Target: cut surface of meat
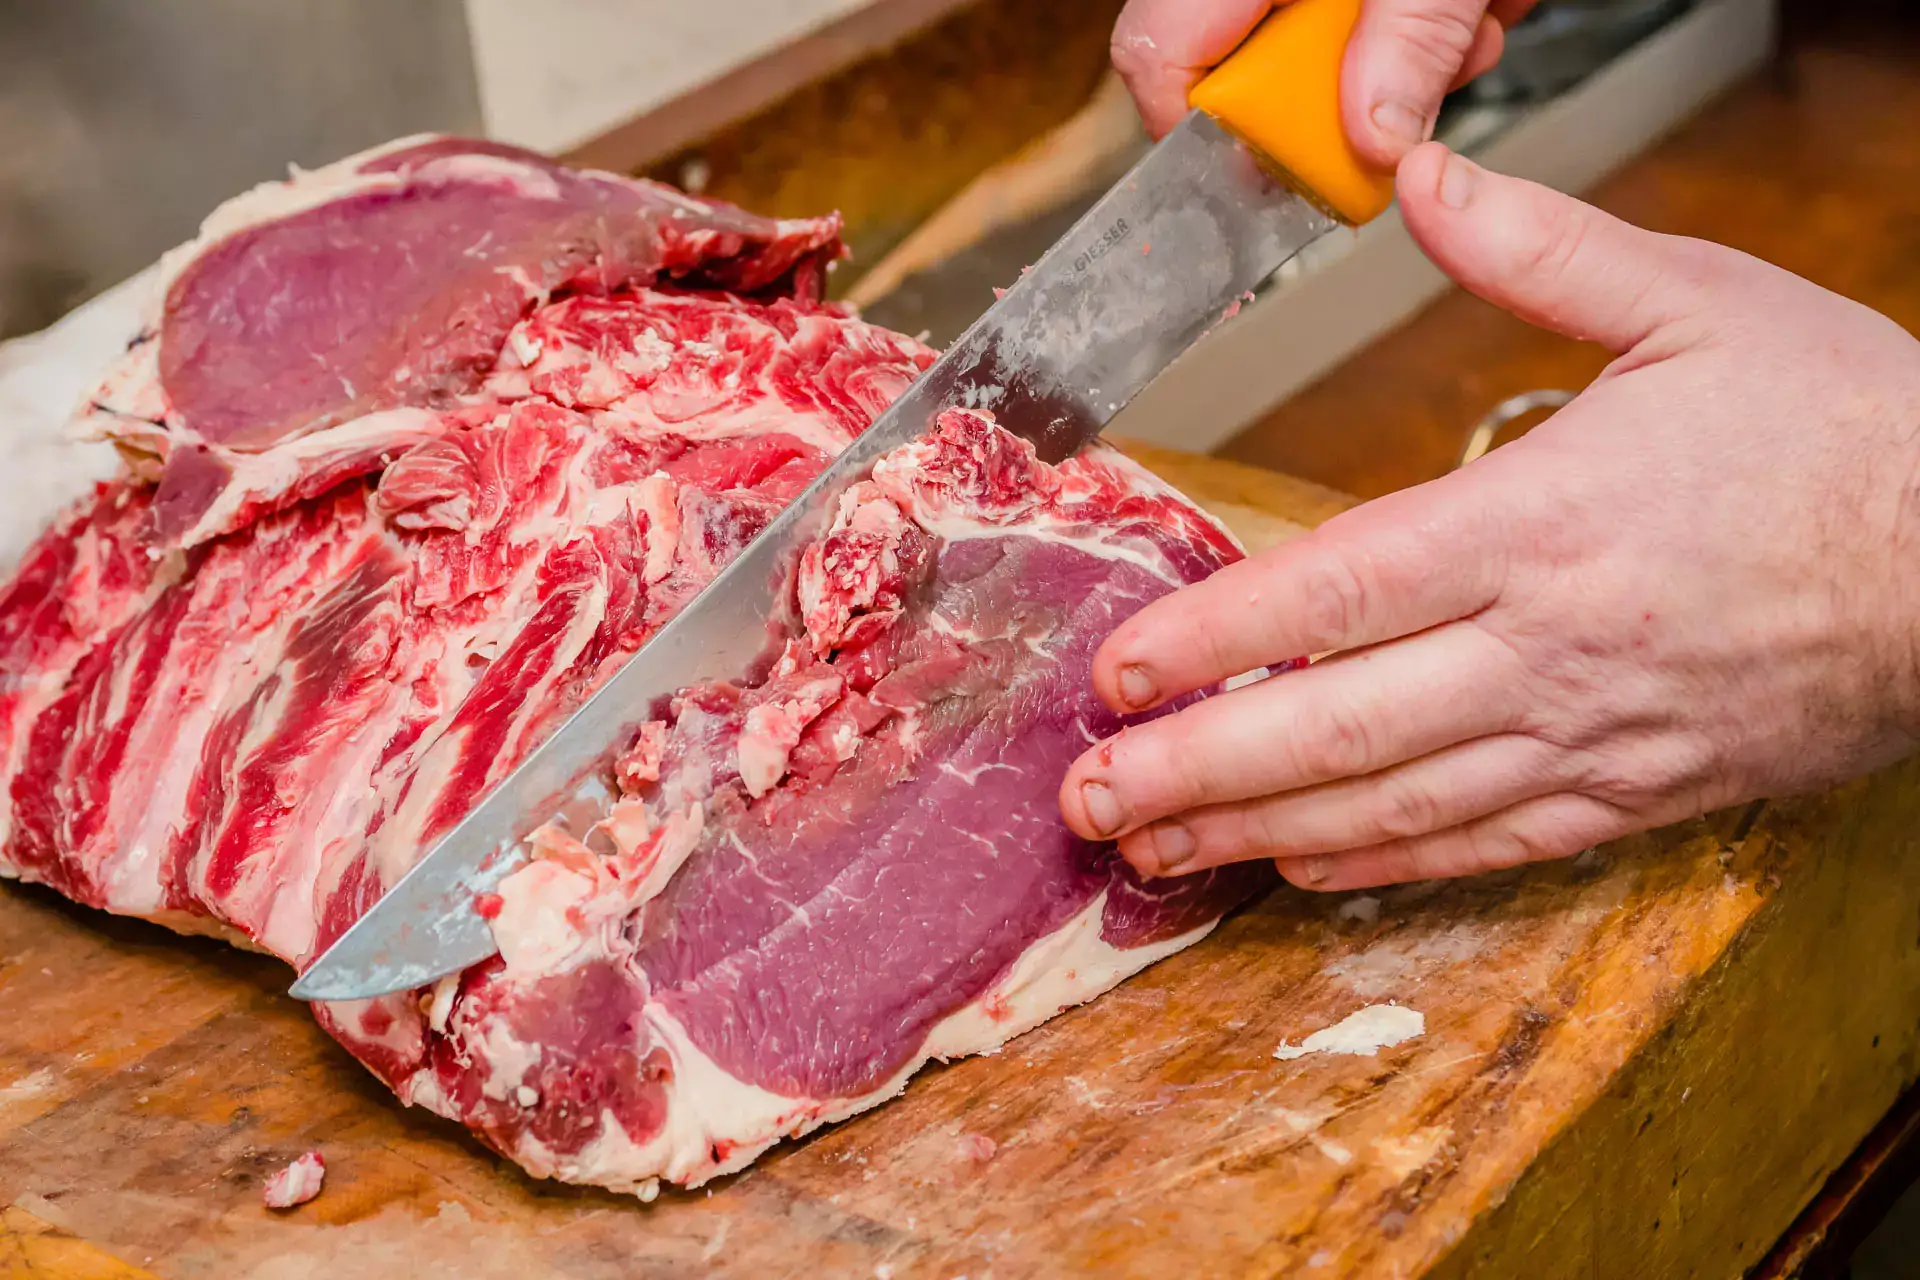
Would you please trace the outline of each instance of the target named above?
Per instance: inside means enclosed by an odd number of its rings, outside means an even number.
[[[725,564],[934,358],[929,349],[818,300],[818,273],[839,250],[834,221],[773,222],[630,180],[573,172],[505,147],[412,139],[241,198],[169,261],[165,307],[80,416],[121,443],[130,468],[46,531],[0,594],[0,873],[47,883],[76,900],[309,962]],[[876,465],[801,559],[784,651],[764,679],[684,690],[607,770],[596,807],[555,816],[529,840],[529,859],[475,906],[491,922],[501,955],[420,992],[315,1007],[321,1022],[404,1099],[457,1120],[533,1173],[649,1194],[662,1179],[689,1186],[744,1165],[773,1143],[885,1100],[927,1061],[986,1051],[1196,939],[1269,874],[1245,867],[1144,882],[1108,846],[1074,838],[1054,807],[1059,776],[1085,745],[1123,730],[1087,680],[1093,649],[1131,612],[1238,557],[1230,538],[1191,504],[1119,454],[1098,446],[1052,466],[982,412],[952,409]]]
[[[474,389],[492,367],[509,329],[555,292],[603,294],[665,280],[817,298],[823,266],[838,250],[836,219],[778,222],[643,181],[568,169],[516,148],[452,139],[411,139],[255,190],[221,208],[195,241],[169,256],[160,283],[160,310],[92,397],[83,425],[144,459],[159,481],[152,519],[159,540],[186,547],[243,526],[252,516],[377,469],[397,453],[447,429],[435,409]]]

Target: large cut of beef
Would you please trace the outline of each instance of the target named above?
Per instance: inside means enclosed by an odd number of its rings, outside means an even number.
[[[625,177],[572,171],[508,148],[439,138],[408,140],[240,197],[165,262],[153,315],[79,415],[81,429],[118,443],[126,470],[50,527],[0,592],[0,869],[92,905],[308,962],[721,567],[933,358],[926,348],[818,300],[825,267],[840,252],[836,220],[773,221]],[[1061,825],[1054,791],[1074,755],[1123,726],[1090,694],[1090,653],[1128,613],[1236,557],[1230,538],[1193,506],[1116,453],[1097,448],[1052,467],[981,412],[954,409],[876,466],[803,560],[785,653],[762,680],[685,690],[609,769],[604,807],[542,826],[525,865],[478,902],[502,954],[420,992],[315,1008],[324,1025],[404,1099],[458,1120],[533,1173],[643,1192],[739,1168],[774,1142],[886,1099],[925,1061],[985,1051],[1199,937],[1258,882],[1243,870],[1147,882]]]

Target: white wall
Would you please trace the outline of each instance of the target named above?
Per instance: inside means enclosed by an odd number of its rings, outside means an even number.
[[[483,113],[490,136],[540,150],[561,152],[791,39],[881,0],[539,0],[465,0]]]

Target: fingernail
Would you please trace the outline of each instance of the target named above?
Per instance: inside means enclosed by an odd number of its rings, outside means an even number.
[[[1156,686],[1146,669],[1139,665],[1128,665],[1121,668],[1118,675],[1118,687],[1122,698],[1129,707],[1144,708],[1152,704],[1157,696]]]
[[[1432,128],[1432,119],[1406,102],[1387,100],[1376,104],[1370,113],[1372,122],[1378,130],[1390,140],[1409,150],[1427,140]]]
[[[1153,825],[1151,837],[1156,858],[1163,872],[1175,870],[1192,859],[1196,849],[1195,842],[1191,833],[1183,824],[1176,821],[1168,821]]]
[[[1311,885],[1319,885],[1327,879],[1331,869],[1329,860],[1323,857],[1310,857],[1302,860],[1299,865],[1304,879]]]
[[[1471,161],[1455,153],[1449,153],[1443,165],[1439,181],[1437,195],[1442,204],[1454,209],[1463,209],[1471,199],[1480,174],[1479,167]]]
[[[1097,835],[1104,838],[1118,831],[1123,821],[1120,805],[1115,795],[1105,783],[1096,781],[1082,783],[1081,794],[1083,808]]]

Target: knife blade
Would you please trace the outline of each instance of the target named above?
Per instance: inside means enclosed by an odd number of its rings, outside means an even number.
[[[535,826],[559,813],[600,809],[614,797],[606,777],[613,758],[676,692],[701,683],[747,677],[769,662],[794,619],[791,583],[799,552],[827,529],[843,491],[866,477],[876,459],[922,435],[943,408],[962,406],[989,410],[1003,427],[1031,441],[1043,459],[1058,462],[1092,439],[1141,389],[1282,264],[1343,222],[1278,178],[1259,155],[1206,111],[1194,110],[1119,181],[732,562],[496,786],[300,976],[290,993],[305,1000],[348,1000],[416,988],[486,959],[498,949],[474,902],[525,860],[520,844]],[[1294,11],[1333,10],[1338,38],[1321,60],[1335,67],[1359,0],[1295,0],[1242,47],[1247,51]],[[1223,118],[1245,115],[1228,105]]]

